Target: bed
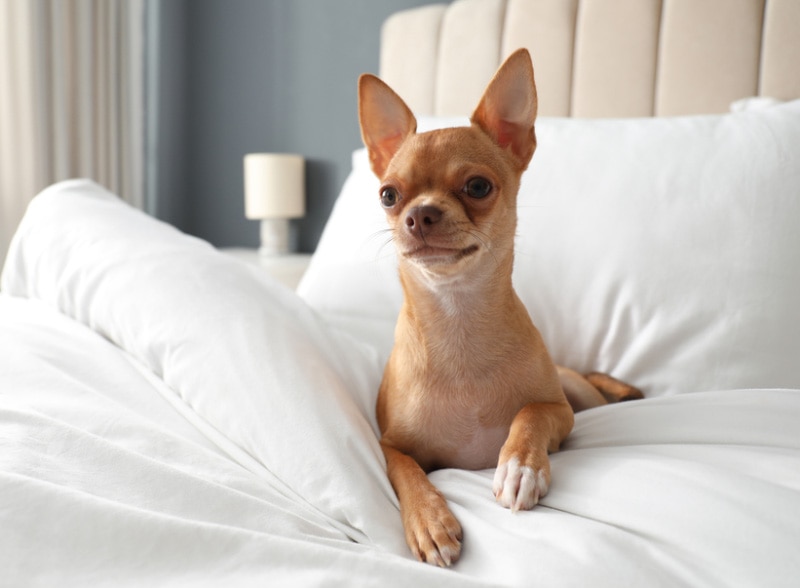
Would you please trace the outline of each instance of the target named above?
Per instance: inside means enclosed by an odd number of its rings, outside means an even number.
[[[557,362],[582,371],[605,370],[642,388],[646,399],[582,412],[562,450],[553,455],[550,493],[531,511],[512,514],[491,497],[492,471],[439,470],[430,474],[465,529],[461,561],[447,571],[414,561],[404,542],[398,509],[379,446],[373,406],[401,295],[391,243],[387,243],[374,179],[361,149],[297,293],[253,268],[126,205],[91,180],[75,179],[49,187],[33,200],[11,244],[0,285],[0,584],[11,586],[251,586],[795,586],[800,578],[800,194],[800,2],[785,0],[726,2],[611,0],[462,0],[393,14],[382,30],[381,74],[417,112],[421,130],[464,123],[488,78],[506,54],[522,45],[532,50],[540,97],[539,146],[521,187],[514,282]]]

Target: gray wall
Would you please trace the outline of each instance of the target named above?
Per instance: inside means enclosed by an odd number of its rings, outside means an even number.
[[[378,71],[380,25],[390,13],[406,8],[426,4],[432,0],[155,0],[150,4],[154,52],[152,67],[156,82],[151,98],[150,122],[154,172],[150,179],[151,211],[163,219],[218,246],[258,246],[258,223],[244,219],[242,163],[243,154],[261,151],[292,152],[304,155],[307,161],[307,218],[293,222],[299,250],[312,252],[350,166],[350,153],[361,144],[357,123],[356,82],[359,73]]]
[[[146,44],[147,92],[146,117],[147,121],[146,176],[146,211],[184,230],[190,230],[187,223],[186,188],[187,146],[186,107],[188,75],[186,74],[188,62],[186,0],[151,0],[146,4],[147,38]]]

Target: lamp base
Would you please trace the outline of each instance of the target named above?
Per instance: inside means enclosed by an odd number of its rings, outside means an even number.
[[[289,254],[289,219],[277,218],[279,219],[262,219],[260,222],[260,234],[261,244],[259,250],[259,255],[266,257],[273,257]]]

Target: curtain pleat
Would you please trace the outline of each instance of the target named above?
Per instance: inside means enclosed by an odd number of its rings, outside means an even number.
[[[34,90],[35,86],[33,55],[33,14],[25,0],[0,0],[0,262],[4,259],[8,242],[28,202],[37,189],[35,118],[37,107],[37,97]]]
[[[0,261],[4,256],[8,241],[27,204],[36,193],[53,182],[75,177],[87,177],[93,179],[135,206],[143,207],[145,181],[144,152],[145,73],[144,68],[145,0],[0,0],[0,173]]]

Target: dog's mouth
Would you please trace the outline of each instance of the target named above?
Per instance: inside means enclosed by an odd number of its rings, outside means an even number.
[[[404,256],[427,264],[436,263],[455,263],[476,253],[479,249],[478,245],[471,245],[465,248],[453,248],[439,247],[428,245],[424,245],[406,252]]]

